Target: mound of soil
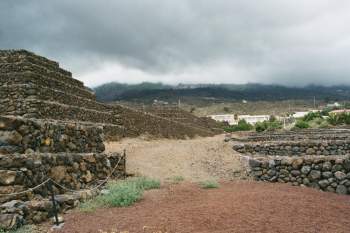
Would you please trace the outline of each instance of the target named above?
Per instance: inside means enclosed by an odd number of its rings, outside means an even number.
[[[89,214],[76,212],[65,215],[66,223],[61,232],[70,233],[121,232],[126,233],[172,233],[176,232],[187,233],[241,233],[254,232],[264,233],[279,232],[301,232],[350,233],[350,196],[344,196],[331,193],[324,193],[311,188],[294,187],[283,184],[260,183],[249,181],[222,182],[220,189],[205,190],[192,183],[184,183],[177,185],[171,185],[158,190],[153,190],[146,193],[144,199],[131,207],[123,208],[101,209]]]

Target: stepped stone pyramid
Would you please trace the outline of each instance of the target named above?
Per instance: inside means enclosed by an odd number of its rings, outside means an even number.
[[[138,136],[144,133],[159,137],[181,138],[198,136],[211,136],[220,132],[210,125],[203,124],[201,119],[191,115],[191,121],[162,116],[148,112],[140,111],[116,104],[108,104],[97,102],[94,93],[84,86],[82,82],[73,78],[71,73],[59,67],[58,63],[24,50],[0,50],[0,115],[11,116],[15,116],[45,121],[50,120],[60,121],[64,123],[72,122],[77,124],[103,127],[104,139],[115,140],[125,136],[132,137]]]
[[[10,229],[18,227],[24,223],[38,223],[52,216],[52,211],[47,205],[48,201],[48,188],[45,182],[51,181],[62,186],[55,186],[55,193],[61,195],[61,201],[58,205],[59,211],[76,206],[75,202],[92,195],[90,187],[94,186],[107,178],[119,178],[125,176],[125,157],[120,153],[106,153],[104,145],[104,135],[112,133],[116,135],[121,135],[124,129],[121,125],[118,109],[112,106],[96,102],[94,94],[79,81],[72,78],[72,74],[60,68],[58,63],[36,55],[24,50],[0,50],[0,229]],[[66,192],[70,189],[75,189],[76,193]]]
[[[0,52],[0,114],[7,115],[21,116],[26,118],[47,119],[78,122],[86,124],[92,123],[103,125],[119,134],[122,129],[117,110],[111,106],[96,101],[94,93],[84,86],[82,82],[72,78],[72,74],[64,69],[60,68],[58,63],[24,50],[6,50]]]

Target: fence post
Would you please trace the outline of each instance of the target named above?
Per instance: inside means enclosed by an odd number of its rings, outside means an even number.
[[[56,201],[55,200],[54,193],[52,185],[52,181],[50,180],[49,179],[48,186],[47,184],[48,188],[48,189],[51,195],[51,198],[53,206],[53,212],[55,220],[55,225],[58,226],[59,226],[59,221],[57,211]]]
[[[125,179],[127,177],[126,170],[126,149],[124,149],[123,152],[123,159],[124,159],[123,163],[123,167],[124,171],[123,170],[124,176]]]

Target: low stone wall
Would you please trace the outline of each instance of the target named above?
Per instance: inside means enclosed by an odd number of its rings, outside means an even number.
[[[29,200],[30,201],[15,200],[4,203],[0,206],[0,229],[4,229],[9,230],[18,228],[26,224],[38,224],[48,220],[49,218],[53,218],[53,206],[52,201],[48,198],[39,198],[41,199]],[[99,194],[99,190],[81,190],[77,192],[55,195],[56,204],[56,208],[59,213],[62,213],[73,208],[78,207],[79,203],[90,199],[95,196]]]
[[[263,181],[288,183],[296,185],[311,187],[331,192],[336,192],[340,194],[350,194],[350,158],[348,154],[347,156],[322,156],[306,157],[302,158],[298,157],[289,157],[253,158],[249,158],[250,172],[251,176],[256,180]]]
[[[103,128],[101,127],[83,125],[76,123],[63,123],[55,121],[46,121],[29,119],[14,117],[10,117],[0,116],[0,154],[19,153],[30,152],[34,151],[39,152],[100,152],[104,151],[104,146],[102,138]]]
[[[237,144],[233,146],[233,149],[240,153],[254,155],[268,155],[291,156],[318,155],[344,155],[350,153],[350,140],[338,140],[334,141],[291,141],[285,142],[263,143],[247,143]]]
[[[240,138],[236,141],[251,142],[256,142],[279,141],[292,141],[299,140],[297,141],[304,140],[345,140],[350,138],[350,131],[345,129],[343,130],[337,130],[319,131],[321,132],[315,131],[311,132],[307,133],[308,132],[303,132],[297,133],[299,132],[285,133],[266,133],[258,134],[260,133],[252,134],[246,137]]]
[[[76,192],[66,194],[66,190],[54,185],[55,198],[58,202],[59,211],[63,211],[68,208],[76,207],[78,202],[91,196],[99,190],[83,191],[96,184],[110,176],[112,179],[125,177],[125,158],[117,153],[105,154],[107,153],[59,153],[55,154],[45,153],[28,154],[0,155],[0,204],[0,228],[14,228],[25,223],[39,223],[52,216],[52,204],[47,198],[49,194],[46,185],[27,193],[14,196],[11,194],[27,190],[41,184],[49,178],[58,183],[70,189],[77,190]]]

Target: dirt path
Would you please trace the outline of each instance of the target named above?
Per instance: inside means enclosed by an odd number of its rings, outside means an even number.
[[[106,143],[106,151],[121,151],[126,148],[127,154],[127,172],[132,174],[143,175],[154,178],[165,180],[177,176],[181,176],[189,181],[196,181],[210,179],[220,179],[229,180],[234,178],[241,169],[238,156],[234,156],[231,142],[224,142],[224,135],[219,135],[214,137],[190,139],[188,140],[173,140],[165,139],[148,141],[140,139],[127,139],[117,142]]]
[[[195,184],[185,183],[173,186],[168,186],[161,189],[146,192],[143,200],[130,207],[122,208],[101,209],[89,214],[76,212],[65,216],[66,222],[62,232],[67,233],[93,233],[97,232],[116,233],[199,233],[276,233],[350,233],[350,196],[340,195],[318,191],[310,188],[295,187],[284,184],[261,183],[246,181],[235,181],[223,183],[219,189],[205,190],[200,188]]]

